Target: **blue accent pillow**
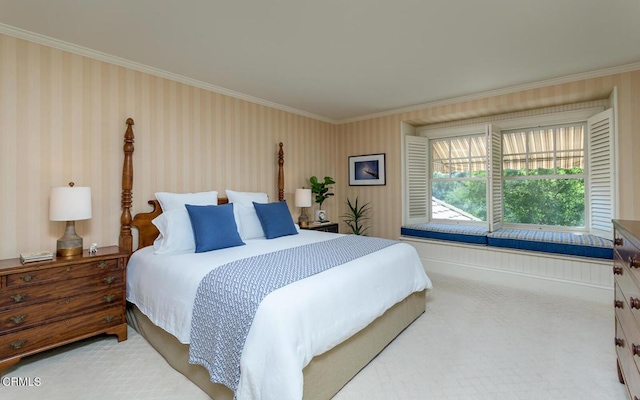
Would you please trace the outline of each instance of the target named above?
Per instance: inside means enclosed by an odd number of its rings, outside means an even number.
[[[233,210],[233,203],[222,205],[210,205],[206,206],[190,205],[185,205],[188,211],[195,238],[195,252],[198,253],[231,247],[240,246],[245,244],[240,237],[235,220]]]
[[[265,204],[253,202],[253,204],[267,239],[271,239],[283,236],[294,235],[298,233],[288,208],[286,201],[270,203]]]

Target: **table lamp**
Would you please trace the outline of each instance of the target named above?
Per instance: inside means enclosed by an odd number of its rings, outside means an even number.
[[[306,212],[306,208],[311,206],[312,202],[311,189],[300,188],[302,189],[296,189],[295,196],[295,206],[301,208],[301,212],[298,221],[300,227],[307,227],[309,224],[309,218]]]
[[[66,228],[64,234],[57,242],[56,255],[62,257],[68,257],[82,254],[83,246],[83,239],[76,234],[75,225],[75,220],[81,220],[90,219],[92,215],[91,202],[91,187],[75,187],[72,181],[68,187],[54,187],[51,189],[50,208],[50,221],[66,221]]]

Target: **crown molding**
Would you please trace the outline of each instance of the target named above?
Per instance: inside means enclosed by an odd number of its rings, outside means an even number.
[[[333,124],[337,124],[336,120],[323,116],[297,109],[214,85],[157,68],[95,50],[60,40],[1,23],[0,24],[0,33],[29,41],[72,53],[134,70],[214,92],[249,102],[317,120]]]
[[[528,90],[535,89],[582,80],[635,71],[640,69],[640,62],[619,66],[613,67],[587,72],[574,74],[561,77],[527,83],[473,94],[415,105],[346,119],[337,120],[336,124],[343,124],[387,116],[441,106],[470,101]]]
[[[127,68],[214,92],[297,115],[336,125],[344,124],[436,107],[528,90],[575,81],[640,70],[640,62],[621,66],[613,67],[518,85],[452,98],[414,105],[361,116],[338,120],[294,108],[245,94],[173,73],[102,52],[4,24],[0,22],[0,33],[44,45],[54,48]]]

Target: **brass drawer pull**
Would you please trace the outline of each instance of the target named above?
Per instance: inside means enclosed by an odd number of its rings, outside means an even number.
[[[622,246],[623,244],[623,239],[621,238],[615,238],[614,241],[614,245],[618,246]]]
[[[103,270],[108,266],[108,263],[105,261],[99,261],[97,265],[97,268],[99,268]]]
[[[636,298],[630,297],[630,306],[633,310],[633,308],[640,309],[640,298]]]
[[[26,316],[27,315],[21,314],[23,315],[13,316],[15,317],[11,317],[8,319],[16,325],[18,325],[20,324],[25,320]]]
[[[619,300],[614,300],[614,308],[620,308],[622,309],[623,307],[623,303],[624,305],[623,301]]]
[[[27,294],[20,294],[20,293],[10,297],[15,303],[18,303],[23,301],[27,298]]]
[[[103,300],[108,303],[113,302],[115,298],[115,295],[105,295],[107,296],[103,296]]]
[[[629,264],[630,268],[640,268],[640,263],[637,258],[636,255],[632,255],[634,256],[629,256]]]
[[[13,350],[17,350],[23,347],[27,342],[27,340],[23,339],[22,339],[11,342],[9,345]]]
[[[110,276],[103,279],[104,284],[105,283],[109,284],[113,283],[116,279],[114,276]]]
[[[25,282],[31,282],[33,278],[35,275],[30,274],[26,274],[21,277],[21,279]]]
[[[616,336],[615,341],[615,345],[619,347],[624,347],[624,339],[618,338]]]
[[[114,316],[110,315],[109,315],[105,317],[104,320],[105,323],[109,323],[113,321],[114,320]]]
[[[623,274],[623,270],[622,267],[616,266],[614,266],[613,269],[613,274],[616,275],[621,275]]]

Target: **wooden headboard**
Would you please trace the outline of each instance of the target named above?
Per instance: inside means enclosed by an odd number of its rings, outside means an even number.
[[[126,120],[127,127],[124,137],[124,157],[122,177],[122,185],[121,206],[122,212],[120,221],[121,225],[119,239],[119,248],[130,253],[133,251],[133,244],[132,227],[136,227],[138,231],[138,249],[152,245],[159,233],[155,226],[151,221],[162,213],[162,209],[158,201],[154,199],[148,201],[152,208],[152,212],[136,214],[132,219],[131,213],[133,178],[133,163],[132,158],[134,150],[134,137],[133,128],[134,122],[131,117]],[[284,200],[284,158],[283,143],[280,141],[278,153],[278,201]],[[224,204],[228,203],[227,197],[218,197],[218,204]]]

